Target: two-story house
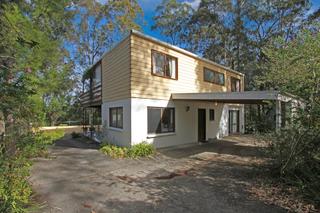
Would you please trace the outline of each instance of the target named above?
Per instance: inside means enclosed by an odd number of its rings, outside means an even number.
[[[157,147],[162,147],[204,141],[244,132],[244,103],[257,103],[270,99],[279,101],[288,101],[277,91],[266,92],[243,92],[244,84],[244,74],[200,57],[190,52],[132,30],[129,35],[102,57],[91,69],[91,90],[82,96],[82,104],[97,113],[101,117],[104,138],[109,142],[122,146],[129,146],[145,141],[153,144]],[[281,122],[281,117],[277,115],[278,123]],[[278,104],[278,112],[281,105]]]

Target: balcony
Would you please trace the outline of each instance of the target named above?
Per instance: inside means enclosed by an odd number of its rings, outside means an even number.
[[[89,91],[85,92],[80,95],[80,102],[82,107],[87,107],[100,106],[102,103],[102,91],[101,84],[89,89]]]

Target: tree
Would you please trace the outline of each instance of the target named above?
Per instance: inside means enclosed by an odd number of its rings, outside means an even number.
[[[50,97],[64,95],[66,90],[72,88],[71,70],[72,64],[67,61],[67,56],[62,45],[62,41],[66,28],[59,26],[65,26],[62,21],[66,19],[69,15],[69,11],[63,9],[68,6],[68,1],[61,0],[54,3],[50,1],[35,1],[25,2],[18,4],[12,3],[2,4],[1,7],[0,53],[1,57],[0,64],[1,65],[0,82],[1,93],[0,98],[1,102],[0,109],[6,117],[12,114],[15,121],[15,127],[20,122],[19,130],[25,126],[29,126],[29,123],[45,122],[46,118],[49,114],[47,110],[51,102],[46,100]]]
[[[169,38],[169,42],[174,45],[184,45],[184,40],[185,36],[189,33],[189,29],[188,24],[192,15],[194,11],[190,5],[184,3],[180,3],[175,0],[163,0],[161,4],[157,6],[156,10],[156,14],[153,18],[155,22],[154,26],[151,26],[153,30],[157,29],[160,30],[161,34]]]
[[[298,29],[303,23],[304,17],[303,15],[309,7],[309,0],[305,1],[297,0],[290,1],[264,0],[260,1],[248,0],[238,0],[234,1],[228,0],[202,0],[198,8],[190,13],[184,15],[182,19],[185,23],[178,23],[182,26],[187,26],[188,31],[173,31],[176,18],[168,8],[172,5],[175,7],[183,8],[186,3],[177,3],[173,4],[174,1],[165,1],[158,7],[162,9],[160,13],[156,16],[159,23],[155,24],[155,29],[159,29],[165,35],[169,35],[168,32],[175,33],[174,36],[180,38],[184,38],[183,42],[190,44],[189,49],[195,51],[216,62],[230,67],[246,74],[247,87],[252,86],[253,78],[261,73],[258,65],[265,60],[262,49],[273,37],[282,36],[287,40],[293,39]]]
[[[72,46],[74,48],[73,59],[75,60],[81,71],[84,71],[100,58],[105,51],[111,48],[115,41],[119,40],[126,33],[131,29],[139,29],[139,27],[135,21],[142,12],[142,11],[136,0],[126,0],[122,1],[110,0],[103,4],[98,1],[86,0],[75,5],[74,9],[77,14],[74,18],[72,30],[69,38]]]
[[[273,159],[272,164],[272,170],[274,174],[287,184],[294,186],[301,190],[303,196],[313,202],[316,206],[320,206],[319,180],[320,176],[320,162],[319,158],[320,154],[320,35],[319,31],[315,32],[311,29],[305,29],[297,34],[296,38],[288,42],[282,37],[275,40],[262,50],[267,59],[264,65],[264,74],[256,79],[256,83],[258,87],[262,84],[264,88],[270,88],[277,89],[297,95],[302,99],[305,105],[304,109],[298,108],[291,108],[296,111],[295,115],[292,119],[291,124],[279,132],[270,134],[266,138],[270,145],[270,155]]]

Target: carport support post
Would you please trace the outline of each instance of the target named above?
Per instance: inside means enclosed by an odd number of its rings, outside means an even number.
[[[281,127],[282,118],[281,117],[281,102],[280,100],[276,100],[276,130],[279,131]]]

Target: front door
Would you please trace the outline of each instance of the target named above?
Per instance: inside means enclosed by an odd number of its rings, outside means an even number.
[[[204,109],[198,109],[198,141],[205,141],[206,139],[206,110]]]
[[[239,124],[240,122],[239,123],[240,117],[240,111],[238,110],[229,110],[229,133],[231,134],[235,134],[240,132]]]

